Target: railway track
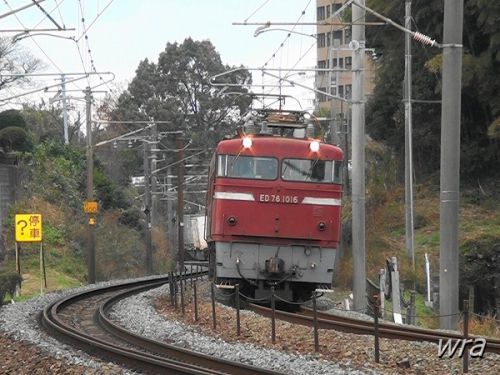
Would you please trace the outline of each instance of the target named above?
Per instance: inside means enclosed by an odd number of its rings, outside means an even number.
[[[379,322],[379,327],[378,329],[379,337],[413,341],[426,341],[435,343],[439,343],[440,339],[444,340],[453,339],[451,340],[463,339],[462,335],[456,333],[446,332],[407,326],[402,326],[385,322]],[[344,332],[369,335],[374,335],[374,322],[334,315],[318,311],[317,314],[317,323],[319,329],[333,329]],[[292,313],[278,310],[274,310],[276,319],[287,321],[291,323],[313,327],[313,310],[308,308],[302,308],[301,312],[297,313]],[[486,351],[491,352],[496,354],[500,354],[500,340],[493,338],[486,338]],[[257,313],[267,317],[271,317],[272,309],[254,304],[249,304],[249,309]],[[469,335],[472,340],[478,336]]]
[[[163,342],[159,342],[140,336],[128,331],[115,323],[109,318],[108,313],[115,303],[126,297],[169,283],[168,277],[160,277],[151,279],[136,281],[93,289],[82,292],[66,297],[51,304],[44,309],[40,317],[40,324],[51,335],[91,354],[120,363],[133,370],[144,372],[178,374],[188,374],[211,375],[228,374],[247,375],[266,374],[275,375],[280,373],[240,363],[213,357]],[[193,274],[199,276],[207,273],[201,272]]]

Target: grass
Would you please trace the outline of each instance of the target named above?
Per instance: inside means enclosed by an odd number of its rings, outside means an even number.
[[[44,287],[44,292],[48,292],[83,285],[84,280],[82,276],[86,274],[85,264],[82,258],[73,254],[69,251],[64,251],[60,249],[48,248],[44,249],[47,283],[47,288]],[[32,297],[40,294],[41,284],[39,249],[39,244],[27,244],[22,247],[20,261],[23,280],[19,296],[14,297],[14,301],[23,301]],[[1,266],[8,270],[15,270],[14,257],[9,257],[9,260]],[[5,301],[11,301],[9,296]]]

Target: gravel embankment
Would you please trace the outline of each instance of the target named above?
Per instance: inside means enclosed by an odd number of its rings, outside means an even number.
[[[285,374],[307,375],[316,374],[372,374],[376,372],[368,370],[345,369],[338,365],[314,358],[310,355],[303,355],[280,351],[275,349],[263,348],[251,343],[239,342],[226,342],[220,338],[205,334],[198,328],[173,319],[169,321],[154,308],[154,302],[159,298],[168,294],[168,285],[127,299],[118,303],[110,315],[130,330],[152,339],[172,342],[182,347],[189,348],[217,357],[283,372]],[[221,324],[229,320],[220,317]],[[222,326],[219,330],[224,331],[226,327]],[[145,326],[144,321],[150,322]],[[225,307],[219,306],[219,310]],[[207,317],[206,313],[202,314]]]
[[[282,322],[277,323],[277,343],[273,345],[270,341],[269,320],[247,311],[242,312],[242,337],[235,334],[234,311],[222,305],[217,305],[218,327],[217,332],[211,331],[211,307],[208,301],[200,298],[200,319],[197,325],[192,325],[193,315],[190,304],[186,306],[186,315],[183,319],[179,313],[170,308],[168,301],[168,287],[162,287],[122,301],[113,311],[113,316],[129,329],[154,339],[172,342],[183,347],[192,348],[211,355],[278,370],[289,374],[461,374],[461,359],[441,360],[437,358],[437,346],[429,343],[414,343],[390,340],[381,340],[381,365],[373,362],[373,337],[320,330],[320,353],[314,355],[311,329]],[[37,314],[49,303],[75,291],[74,289],[35,298],[26,302],[0,307],[0,345],[2,356],[0,373],[19,374],[134,374],[118,366],[97,360],[40,332],[37,321]],[[471,360],[470,374],[500,374],[500,356],[486,354],[484,359]],[[396,363],[408,358],[409,369],[397,368]]]

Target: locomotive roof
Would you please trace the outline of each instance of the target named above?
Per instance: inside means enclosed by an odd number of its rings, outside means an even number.
[[[311,151],[309,147],[312,142],[318,140],[305,138],[290,138],[271,136],[251,135],[252,145],[249,149],[242,146],[242,138],[235,138],[221,141],[216,148],[216,154],[237,154],[251,156],[272,156],[281,158],[285,157],[306,158],[315,158],[319,156],[320,159],[343,160],[343,152],[339,147],[321,142],[319,151],[315,153]]]

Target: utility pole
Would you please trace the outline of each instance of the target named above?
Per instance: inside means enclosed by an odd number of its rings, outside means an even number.
[[[144,164],[144,184],[145,188],[144,199],[144,209],[143,211],[145,215],[145,235],[146,255],[145,260],[146,272],[147,276],[153,274],[152,255],[151,223],[151,176],[149,156],[150,156],[150,145],[148,141],[144,139],[143,143],[144,149],[143,166]]]
[[[411,35],[405,32],[405,66],[404,89],[405,125],[405,198],[406,248],[406,256],[412,260],[413,270],[415,267],[414,232],[414,213],[413,190],[413,169],[412,146],[412,65],[411,42]],[[411,31],[411,0],[405,0],[405,28]]]
[[[151,226],[158,224],[157,220],[158,216],[158,204],[157,185],[157,178],[156,174],[152,173],[151,176]],[[157,166],[157,152],[159,141],[158,143],[158,139],[157,124],[151,128],[152,138],[155,146],[151,152],[151,170],[156,172]]]
[[[179,268],[182,273],[184,269],[184,260],[185,256],[184,251],[184,195],[183,187],[184,183],[184,139],[182,133],[178,133],[176,136],[176,140],[177,158],[178,163],[177,192],[177,213],[178,235],[178,250]]]
[[[442,78],[441,146],[440,191],[440,277],[439,285],[440,329],[457,329],[459,304],[458,288],[459,276],[458,230],[460,159],[460,134],[462,57],[463,9],[463,0],[445,0],[444,5],[443,69]]]
[[[171,167],[168,167],[167,170],[166,184],[167,198],[167,208],[168,216],[167,229],[169,236],[169,240],[170,250],[172,254],[178,248],[177,239],[176,217],[175,210],[176,210],[172,197],[169,193],[169,190],[172,186],[172,172]]]
[[[88,86],[85,91],[86,111],[86,122],[87,144],[86,156],[87,170],[87,201],[94,201],[93,182],[93,148],[92,131],[91,108],[91,90]],[[88,276],[88,283],[93,285],[96,281],[95,272],[95,219],[88,215],[87,232],[87,254]]]
[[[66,83],[65,75],[63,73],[61,76],[61,91],[63,106],[63,113],[64,135],[64,142],[67,146],[69,144],[68,123],[68,110],[66,92],[66,87],[65,83]]]
[[[332,36],[330,48],[328,50],[328,63],[330,67],[330,71],[328,75],[330,92],[331,95],[334,87],[333,83],[335,79],[335,87],[338,87],[339,72],[334,70],[334,63],[333,65],[334,57],[334,41]],[[334,99],[330,97],[330,126],[331,140],[331,144],[336,145],[340,144],[338,133],[339,128],[338,128],[335,116]],[[335,95],[338,95],[338,88]]]
[[[353,240],[352,247],[354,308],[359,311],[366,308],[366,277],[365,262],[366,258],[365,241],[365,113],[363,83],[364,77],[365,33],[365,10],[357,6],[352,6],[352,40],[350,44],[352,51],[352,234]],[[360,4],[364,6],[366,0],[358,0]]]
[[[77,131],[77,144],[80,145],[80,137],[81,131],[80,133],[81,121],[81,115],[80,111],[78,111],[77,116],[77,122],[78,126]]]

